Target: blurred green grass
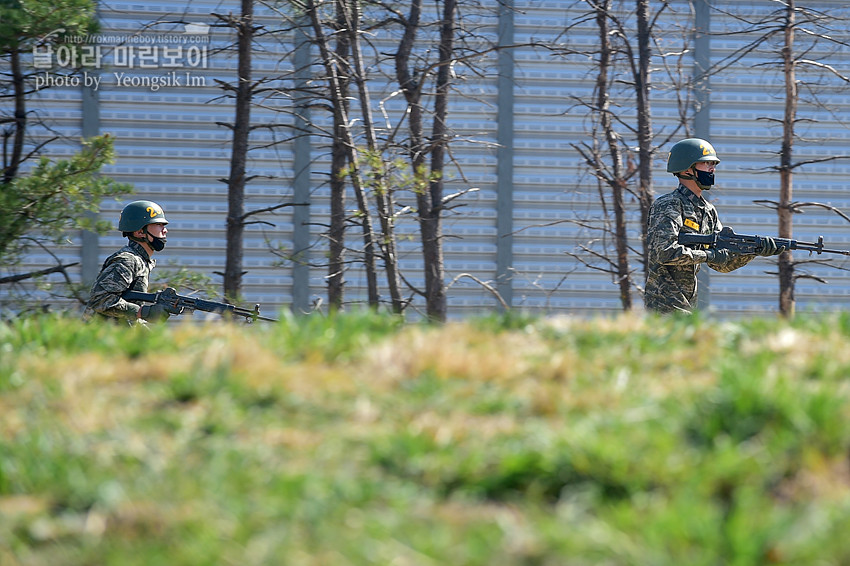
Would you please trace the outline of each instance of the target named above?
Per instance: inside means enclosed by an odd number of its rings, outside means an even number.
[[[580,319],[495,316],[439,326],[405,324],[397,317],[352,313],[331,317],[284,318],[278,325],[169,325],[130,329],[47,316],[0,324],[0,565],[235,565],[663,565],[850,564],[850,392],[850,315],[724,322],[697,317]]]

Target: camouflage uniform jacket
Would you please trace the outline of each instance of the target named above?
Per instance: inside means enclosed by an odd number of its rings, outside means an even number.
[[[676,190],[660,197],[653,203],[649,214],[646,251],[648,255],[647,266],[647,277],[644,300],[647,309],[662,312],[682,311],[690,312],[695,308],[697,295],[697,274],[701,263],[707,262],[707,254],[705,250],[687,248],[677,242],[679,232],[691,232],[709,234],[723,229],[716,210],[713,205],[681,184]],[[708,262],[709,267],[720,272],[729,272],[745,265],[753,259],[755,255],[730,254],[729,260],[721,262]]]
[[[150,273],[156,263],[139,243],[131,241],[126,246],[106,259],[98,276],[93,284],[83,318],[90,319],[96,314],[110,318],[125,319],[131,323],[137,318],[140,306],[120,298],[123,292],[130,289],[143,292],[147,292]]]

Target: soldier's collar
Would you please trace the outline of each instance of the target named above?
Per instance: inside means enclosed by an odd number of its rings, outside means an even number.
[[[706,201],[702,196],[698,196],[685,186],[680,184],[677,190],[680,194],[686,198],[693,204],[698,207],[703,207]]]
[[[135,252],[142,256],[149,263],[153,261],[145,248],[138,242],[130,240],[128,246]]]

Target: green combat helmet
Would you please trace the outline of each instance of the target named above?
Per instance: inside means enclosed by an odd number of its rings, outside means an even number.
[[[149,224],[168,224],[168,223],[161,206],[151,201],[144,200],[140,200],[129,203],[125,206],[121,213],[118,226],[118,230],[122,232],[134,232],[143,228]]]
[[[709,161],[718,162],[720,161],[713,147],[708,141],[697,138],[688,138],[678,142],[672,147],[668,158],[667,167],[667,172],[672,173],[677,173],[688,170],[695,163]]]

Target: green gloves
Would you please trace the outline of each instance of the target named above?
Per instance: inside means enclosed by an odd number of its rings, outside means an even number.
[[[761,247],[756,251],[756,255],[767,257],[777,255],[786,250],[787,247],[778,245],[772,237],[763,237]]]
[[[710,249],[706,250],[707,262],[716,263],[724,263],[730,259],[731,255],[729,250],[723,249]]]
[[[140,318],[147,320],[149,322],[158,322],[167,320],[170,316],[170,313],[164,305],[157,303],[142,306],[140,310]]]

